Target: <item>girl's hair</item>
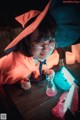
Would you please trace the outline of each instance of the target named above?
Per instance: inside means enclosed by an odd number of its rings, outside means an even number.
[[[39,36],[37,40],[35,42],[39,43],[41,38],[46,38],[50,37],[50,35],[51,35],[54,39],[55,35],[56,25],[55,21],[51,15],[52,14],[48,13],[47,14],[40,24],[37,29],[39,30]],[[33,56],[32,55],[30,51],[30,42],[31,44],[30,35],[32,34],[28,35],[28,36],[24,38],[18,43],[17,48],[15,51],[19,51],[23,53],[25,55],[29,57]],[[30,20],[28,24],[26,24],[26,26],[24,27],[26,27],[33,22],[35,18],[34,18]],[[25,39],[26,40],[28,44],[25,43]],[[50,34],[49,36],[49,32]]]

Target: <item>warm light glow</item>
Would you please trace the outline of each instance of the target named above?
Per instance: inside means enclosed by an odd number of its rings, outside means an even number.
[[[66,64],[74,64],[75,62],[75,57],[74,53],[66,51],[68,52],[65,53],[66,59]]]
[[[75,56],[75,58],[76,62],[80,63],[80,42],[79,44],[73,45],[72,46],[72,52]]]
[[[80,43],[78,44],[76,44],[71,46],[72,52],[68,52],[68,51],[64,54],[66,54],[66,64],[74,64],[76,62],[80,63]]]

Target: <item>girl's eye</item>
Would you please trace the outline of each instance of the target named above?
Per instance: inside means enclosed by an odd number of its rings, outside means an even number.
[[[55,42],[53,40],[53,39],[50,39],[49,43]]]
[[[53,39],[50,39],[49,43],[54,43],[55,41],[55,39],[51,38]]]
[[[33,45],[37,47],[40,46],[42,45],[38,43],[38,44]]]
[[[38,45],[42,43],[40,42],[38,42],[34,41],[33,43],[34,45]]]

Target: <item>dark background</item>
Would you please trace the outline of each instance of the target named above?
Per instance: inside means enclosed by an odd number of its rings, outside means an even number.
[[[1,0],[0,3],[0,26],[5,25],[7,25],[11,23],[12,20],[13,22],[14,18],[15,17],[19,15],[24,13],[25,12],[26,12],[31,9],[43,10],[43,9],[49,0]]]

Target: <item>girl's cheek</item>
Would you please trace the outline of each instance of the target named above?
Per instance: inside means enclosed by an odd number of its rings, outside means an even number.
[[[38,49],[37,51],[33,51],[32,54],[35,55],[39,55],[40,53],[40,51]]]

